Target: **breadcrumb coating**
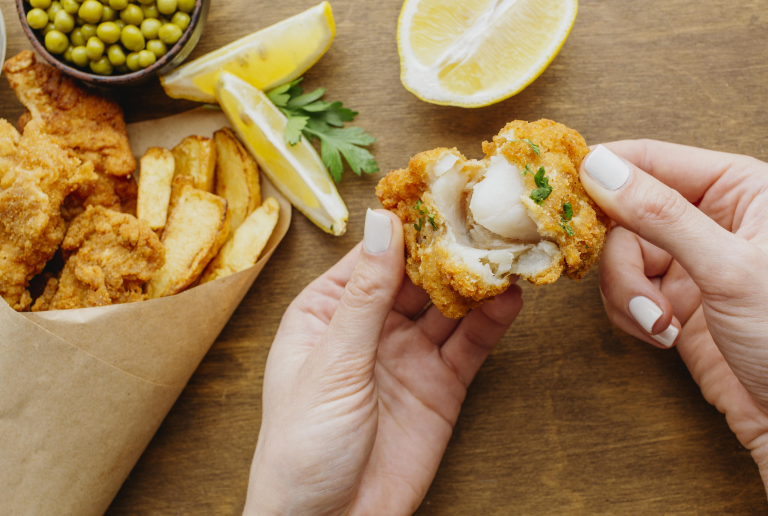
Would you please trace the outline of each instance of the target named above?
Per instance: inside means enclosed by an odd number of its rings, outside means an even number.
[[[510,123],[490,142],[484,142],[483,149],[486,155],[483,160],[468,160],[456,149],[440,148],[418,154],[411,159],[407,168],[390,172],[377,186],[377,195],[384,207],[398,215],[403,222],[407,257],[406,271],[414,284],[422,286],[430,295],[432,302],[448,317],[459,318],[486,300],[505,292],[515,273],[537,286],[552,283],[562,275],[577,280],[581,279],[599,258],[609,227],[609,220],[586,193],[579,179],[579,168],[589,149],[580,134],[548,119],[530,123],[518,120]],[[500,156],[522,173],[524,193],[520,200],[537,227],[540,242],[520,241],[498,235],[475,223],[468,207],[474,186],[482,180],[494,156]],[[462,191],[458,206],[446,207],[443,193],[433,189],[439,178],[449,177],[447,173],[437,168],[447,155],[449,164],[456,163],[450,170],[451,178]],[[543,167],[552,190],[540,206],[529,196],[537,187],[533,173]],[[572,208],[573,216],[570,221],[564,219],[564,206],[567,202]],[[509,266],[497,263],[499,255],[502,263],[512,255],[516,261]],[[456,227],[459,215],[465,227]]]

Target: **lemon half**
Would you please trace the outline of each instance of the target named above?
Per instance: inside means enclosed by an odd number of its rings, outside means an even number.
[[[268,90],[289,82],[299,77],[322,57],[330,46],[335,36],[335,24],[330,4],[326,1],[302,13],[236,41],[186,64],[159,79],[169,97],[211,103],[215,102],[215,91],[217,75],[220,70],[232,73],[262,90]]]
[[[215,93],[220,105],[233,127],[271,181],[294,206],[320,228],[335,235],[342,235],[346,229],[348,211],[336,188],[335,183],[312,145],[303,137],[298,144],[291,146],[285,141],[284,134],[288,119],[268,98],[263,92],[231,73],[222,71],[216,83]]]
[[[405,87],[421,99],[431,103],[464,107],[481,107],[503,100],[521,91],[541,74],[556,56],[569,34],[577,14],[579,0],[406,0],[401,11],[398,28],[398,42],[401,64],[401,80]]]

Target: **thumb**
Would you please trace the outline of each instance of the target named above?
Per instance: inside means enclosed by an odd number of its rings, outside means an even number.
[[[618,156],[602,145],[598,145],[582,162],[580,177],[587,192],[605,213],[616,223],[666,251],[682,265],[700,287],[713,284],[727,285],[727,277],[741,269],[735,258],[748,255],[748,243],[720,226],[676,191]]]
[[[329,324],[326,333],[316,349],[326,359],[337,364],[344,364],[345,369],[354,364],[372,371],[379,342],[385,322],[392,309],[404,277],[404,248],[402,223],[397,216],[385,210],[369,210],[366,215],[363,244],[354,270],[346,285],[338,307]]]

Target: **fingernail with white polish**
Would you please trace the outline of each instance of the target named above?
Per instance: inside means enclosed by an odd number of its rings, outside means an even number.
[[[389,247],[392,235],[392,227],[390,219],[386,216],[369,209],[367,211],[364,232],[364,246],[369,253],[376,254],[380,254],[386,251]]]
[[[607,148],[602,145],[598,145],[587,157],[585,161],[585,169],[592,178],[602,186],[611,191],[617,190],[625,184],[629,178],[630,172],[628,165],[621,159]]]
[[[672,325],[658,335],[650,335],[655,324],[662,314],[662,310],[652,301],[648,298],[643,296],[638,296],[629,301],[629,309],[631,314],[638,323],[652,338],[666,347],[670,347],[674,342],[678,333],[678,329]]]
[[[661,316],[663,312],[655,303],[648,298],[643,296],[638,296],[630,300],[629,305],[630,312],[634,318],[646,332],[651,333],[654,324]]]
[[[676,327],[671,324],[666,330],[657,335],[651,335],[652,338],[661,344],[668,348],[672,346],[677,338],[679,331]]]

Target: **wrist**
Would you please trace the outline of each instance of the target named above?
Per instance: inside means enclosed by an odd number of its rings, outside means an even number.
[[[768,496],[768,441],[751,450],[751,455],[757,466],[767,494]]]

